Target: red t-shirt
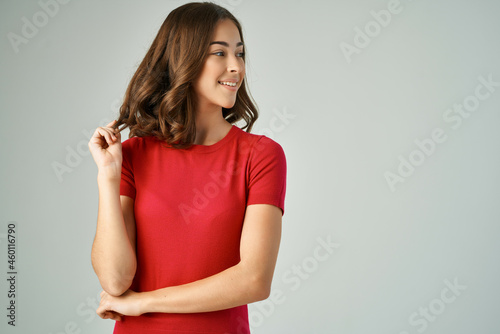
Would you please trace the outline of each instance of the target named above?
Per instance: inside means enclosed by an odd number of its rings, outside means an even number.
[[[246,205],[262,203],[271,204],[281,208],[283,216],[286,185],[286,158],[281,145],[266,136],[248,133],[233,124],[225,137],[213,145],[195,145],[185,150],[163,147],[161,142],[155,136],[129,138],[122,143],[123,160],[120,193],[135,199],[135,205],[137,271],[131,289],[138,292],[148,291],[184,284],[211,276],[237,264],[240,259],[239,246]],[[125,316],[115,323],[114,334],[129,334],[164,333],[187,334],[191,333],[244,334],[250,333],[249,329],[247,305],[218,311],[198,313],[146,313],[140,316]]]

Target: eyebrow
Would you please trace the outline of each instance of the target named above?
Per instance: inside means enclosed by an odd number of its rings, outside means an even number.
[[[218,44],[220,44],[226,47],[229,47],[229,44],[227,42],[223,41],[214,41],[209,44],[209,45]],[[243,42],[238,42],[236,45],[236,47],[244,45],[243,44]]]

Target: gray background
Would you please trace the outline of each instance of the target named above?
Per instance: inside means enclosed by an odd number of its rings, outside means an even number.
[[[281,1],[219,0],[242,22],[246,44],[248,82],[261,114],[253,132],[270,136],[284,147],[288,165],[286,207],[281,248],[273,284],[273,295],[266,301],[249,305],[252,333],[386,333],[395,334],[432,333],[499,333],[500,321],[498,316],[500,247],[499,243],[500,87],[479,91],[490,96],[478,101],[474,96],[480,77],[500,82],[499,1],[401,0],[398,13],[376,34],[377,24],[371,11],[387,10],[390,1]],[[53,16],[46,15],[39,1],[0,1],[1,57],[0,74],[1,220],[0,240],[2,277],[6,277],[6,225],[10,220],[18,223],[18,308],[16,329],[7,326],[7,279],[1,279],[1,333],[112,333],[113,322],[95,316],[100,286],[89,259],[97,218],[97,168],[86,146],[94,129],[114,119],[127,85],[167,14],[186,1],[71,1],[61,5]],[[456,104],[480,102],[458,128],[442,117]],[[384,173],[398,173],[399,160],[411,158],[418,166],[391,190]],[[373,29],[370,43],[348,58],[341,50],[342,42],[355,46],[357,30]],[[22,35],[24,19],[41,23],[37,33],[16,49],[9,40],[9,34]],[[436,144],[431,155],[420,153],[415,141],[429,139],[438,127],[447,140]],[[330,252],[318,246],[329,238],[337,245]],[[447,284],[461,285],[454,293]]]

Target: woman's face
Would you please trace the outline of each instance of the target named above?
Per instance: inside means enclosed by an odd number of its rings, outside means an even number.
[[[210,110],[214,108],[220,109],[221,106],[225,108],[232,108],[236,100],[237,92],[241,84],[245,74],[245,65],[242,57],[244,50],[237,27],[231,20],[222,20],[216,27],[213,40],[209,48],[209,53],[206,59],[203,67],[198,77],[193,83],[193,88],[198,97],[198,107],[199,111]],[[220,82],[230,82],[234,87],[223,84]]]

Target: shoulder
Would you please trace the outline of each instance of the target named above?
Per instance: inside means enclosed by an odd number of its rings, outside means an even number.
[[[124,144],[129,145],[136,145],[139,143],[144,143],[152,140],[155,137],[150,136],[140,137],[134,136],[136,137],[127,138],[124,142],[123,140],[122,145]]]
[[[133,137],[129,138],[122,142],[122,149],[127,150],[134,150],[142,147],[143,148],[150,145],[155,138],[150,136],[145,136],[147,137]]]
[[[278,158],[285,158],[285,153],[283,147],[279,143],[272,139],[264,135],[249,133],[241,129],[240,130],[240,141],[239,143],[240,149],[248,149],[250,154],[250,158],[257,158],[265,156],[277,157]]]
[[[268,154],[274,155],[275,156],[279,156],[283,155],[284,157],[284,149],[279,143],[272,139],[264,135],[261,135],[255,145],[255,150],[258,152],[262,152]]]
[[[274,170],[284,174],[286,173],[287,165],[285,152],[282,146],[276,141],[264,135],[249,134],[251,139],[251,145],[249,145],[249,150],[248,155],[250,171],[252,173],[260,173],[264,170]]]
[[[129,138],[122,142],[122,157],[124,161],[128,161],[132,164],[142,163],[141,161],[145,160],[154,150],[155,145],[153,144],[154,137],[133,137]]]

